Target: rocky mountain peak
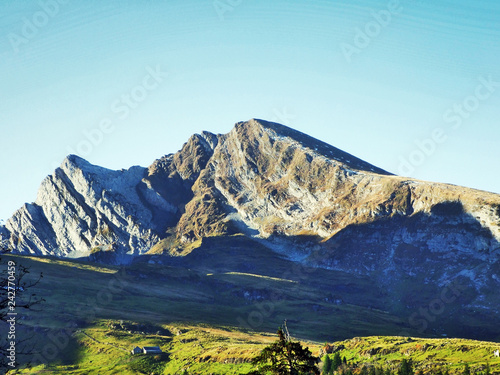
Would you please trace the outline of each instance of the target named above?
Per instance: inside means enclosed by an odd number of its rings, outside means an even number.
[[[65,158],[61,164],[61,167],[69,166],[82,167],[80,166],[87,167],[91,165],[87,160],[86,160],[77,155],[73,154],[70,154]]]
[[[75,155],[68,156],[54,173],[42,182],[36,201],[19,209],[0,231],[1,241],[16,252],[76,257],[102,253],[111,254],[122,260],[151,251],[171,253],[175,251],[183,254],[205,238],[237,234],[262,241],[275,250],[314,262],[319,266],[335,267],[336,250],[330,250],[332,241],[344,241],[346,247],[359,246],[341,239],[354,230],[381,226],[390,232],[388,245],[390,249],[403,243],[424,246],[431,251],[451,250],[464,251],[465,242],[481,253],[498,254],[500,234],[500,199],[498,195],[450,185],[423,182],[396,176],[321,141],[283,125],[257,119],[237,123],[229,133],[223,135],[204,132],[191,136],[178,152],[166,155],[155,161],[147,168],[137,167],[116,171],[96,166]],[[442,208],[452,201],[461,206],[463,211],[444,216]],[[381,243],[373,233],[366,237],[374,243]],[[310,257],[319,253],[323,254],[321,263]],[[365,239],[356,235],[357,240],[365,243]],[[469,228],[462,235],[459,228]],[[313,242],[302,243],[307,238]]]
[[[281,141],[286,141],[290,144],[301,148],[311,156],[322,156],[335,162],[341,163],[355,170],[386,175],[392,174],[380,168],[370,164],[348,153],[313,137],[284,125],[259,119],[252,119],[245,122],[240,122],[235,125],[233,132],[241,135],[243,139],[250,141],[257,138],[265,137],[272,142]]]

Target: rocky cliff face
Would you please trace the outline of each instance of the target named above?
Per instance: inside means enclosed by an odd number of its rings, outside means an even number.
[[[181,150],[155,161],[149,168],[133,167],[127,170],[113,171],[92,165],[77,156],[69,156],[56,171],[42,182],[36,201],[19,209],[0,231],[3,244],[18,253],[79,257],[110,252],[117,262],[149,251],[182,254],[193,249],[202,238],[240,233],[261,241],[273,249],[293,258],[316,266],[366,274],[376,270],[417,272],[423,263],[438,268],[441,263],[456,264],[453,275],[463,274],[473,278],[497,265],[500,254],[500,195],[449,185],[418,181],[393,175],[323,142],[281,125],[260,120],[237,123],[227,135],[216,135],[206,132],[191,137]],[[451,276],[440,272],[439,283]]]
[[[133,167],[128,170],[114,171],[94,166],[79,157],[72,155],[65,159],[60,168],[42,182],[36,201],[32,204],[26,204],[7,221],[5,229],[9,234],[9,245],[15,252],[39,255],[50,255],[76,257],[88,255],[92,251],[100,249],[119,251],[125,249],[132,254],[139,254],[146,248],[154,245],[159,239],[155,233],[156,226],[153,220],[153,212],[147,208],[147,204],[154,204],[158,211],[173,212],[173,208],[146,187],[142,180],[147,173],[146,169],[139,167]]]

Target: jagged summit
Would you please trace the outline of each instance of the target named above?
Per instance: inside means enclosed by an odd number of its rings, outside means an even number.
[[[79,156],[74,154],[70,154],[63,160],[62,165],[67,164],[82,165],[86,165],[90,164],[88,161]]]

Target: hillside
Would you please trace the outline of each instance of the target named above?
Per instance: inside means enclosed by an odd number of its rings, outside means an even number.
[[[49,364],[42,364],[28,370],[12,371],[8,374],[104,374],[190,374],[205,375],[245,374],[254,369],[250,362],[263,348],[276,340],[276,334],[242,332],[230,327],[219,327],[200,325],[178,325],[147,326],[131,322],[105,320],[83,330],[76,331],[72,337],[74,345],[61,352],[61,359]],[[479,371],[485,371],[486,364],[490,364],[491,374],[500,374],[500,360],[491,354],[498,348],[498,344],[470,340],[448,339],[424,339],[400,337],[366,337],[331,343],[336,347],[346,347],[340,353],[348,362],[359,367],[381,366],[397,371],[403,359],[412,359],[416,370],[422,370],[426,374],[435,374],[438,369],[448,370],[451,375],[462,374],[465,364],[469,365],[473,373]],[[130,349],[137,346],[141,347],[158,345],[165,354],[159,355],[130,355]],[[302,344],[307,347],[317,356],[321,355],[322,344],[303,340]]]
[[[30,370],[9,372],[15,374],[51,373],[56,374],[176,374],[245,374],[255,368],[249,363],[264,347],[276,340],[276,334],[242,332],[230,327],[215,327],[200,325],[184,325],[146,326],[130,322],[104,320],[89,328],[75,332],[73,338],[77,344],[73,349],[77,352],[65,351],[62,362],[45,365],[39,365]],[[493,374],[500,374],[500,360],[492,356],[492,352],[499,346],[492,343],[467,340],[445,339],[421,339],[397,337],[367,337],[332,343],[336,347],[346,347],[338,353],[350,363],[355,364],[359,367],[381,366],[396,370],[404,358],[413,360],[416,368],[431,374],[438,369],[449,370],[449,374],[461,374],[466,363],[470,365],[472,371],[484,371],[488,362]],[[153,356],[141,355],[132,356],[129,351],[136,346],[142,346],[159,345],[165,354]],[[302,342],[317,356],[321,353],[322,345],[312,342]],[[76,362],[68,363],[76,358]]]
[[[382,365],[396,368],[403,358],[414,358],[423,369],[429,370],[436,365],[446,365],[454,375],[467,362],[475,369],[489,362],[492,369],[500,373],[500,358],[493,357],[493,350],[498,350],[499,344],[451,338],[423,339],[415,337],[439,335],[433,330],[420,332],[403,320],[381,309],[364,307],[360,301],[376,304],[378,298],[369,287],[369,278],[356,279],[347,274],[317,273],[315,269],[306,268],[289,273],[290,261],[278,258],[260,273],[236,271],[220,272],[220,259],[208,256],[213,260],[196,269],[188,269],[179,264],[168,266],[153,263],[155,258],[145,256],[146,261],[123,267],[63,259],[4,255],[2,261],[11,260],[29,267],[32,279],[42,272],[44,276],[38,285],[29,290],[47,301],[33,310],[18,312],[18,337],[30,338],[38,354],[22,357],[21,361],[45,362],[41,366],[20,373],[108,374],[117,373],[150,373],[157,370],[167,374],[177,374],[188,368],[195,374],[227,374],[248,372],[251,368],[248,362],[265,346],[276,339],[275,330],[286,318],[293,337],[302,339],[317,356],[325,341],[345,346],[342,353],[350,362],[362,365]],[[137,346],[159,345],[167,354],[155,359],[129,356],[128,351]],[[254,254],[248,255],[248,264],[264,256],[265,248],[257,249]],[[478,331],[491,329],[490,322],[478,320],[473,321]],[[324,294],[328,285],[335,285],[338,294]],[[447,312],[436,319],[442,325],[447,319]]]

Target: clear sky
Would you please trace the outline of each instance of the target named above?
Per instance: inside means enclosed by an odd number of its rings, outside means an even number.
[[[150,164],[157,158],[178,150],[191,134],[206,130],[216,133],[227,133],[237,121],[259,118],[276,121],[312,135],[391,172],[421,179],[457,184],[500,193],[500,4],[498,0],[471,1],[457,0],[302,0],[139,0],[135,1],[59,0],[1,0],[0,5],[0,219],[6,219],[25,202],[34,202],[39,184],[69,153],[76,153],[95,164],[114,169]]]

